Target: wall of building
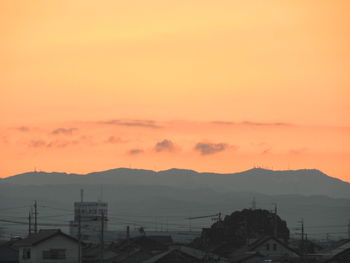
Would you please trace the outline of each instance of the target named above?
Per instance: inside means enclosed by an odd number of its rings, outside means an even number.
[[[74,202],[74,221],[70,221],[70,235],[74,236],[74,237],[78,238],[78,230],[79,218],[80,216],[81,230],[81,240],[87,242],[99,242],[102,224],[102,212],[104,217],[104,231],[108,231],[108,204],[105,202]]]
[[[22,254],[23,256],[23,248],[20,248],[19,255],[19,262],[22,263],[78,263],[78,256],[79,248],[78,243],[68,238],[61,235],[58,235],[44,241],[33,247],[31,247],[31,259],[23,259]],[[66,259],[59,259],[55,260],[51,259],[43,259],[43,252],[51,249],[65,249],[66,251],[65,256],[66,254]]]
[[[281,257],[287,255],[288,257],[292,257],[295,258],[299,257],[296,253],[289,249],[272,239],[265,242],[255,249],[255,251],[259,252],[263,255],[274,257]],[[274,243],[276,246],[276,250],[274,250]],[[267,249],[267,244],[269,245],[269,249]]]

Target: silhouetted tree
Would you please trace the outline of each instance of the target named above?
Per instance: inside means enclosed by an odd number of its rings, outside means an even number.
[[[273,236],[276,231],[277,237],[286,241],[289,239],[289,230],[285,221],[283,220],[277,215],[267,210],[257,209],[245,209],[241,211],[234,211],[231,215],[225,216],[224,220],[216,222],[209,228],[202,230],[201,237],[196,239],[192,244],[195,247],[203,249],[213,248],[225,244],[233,248],[238,248],[247,244],[250,239],[254,239],[269,235]]]

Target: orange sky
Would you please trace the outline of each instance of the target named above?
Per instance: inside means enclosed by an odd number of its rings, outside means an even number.
[[[265,0],[234,1],[230,0],[187,0],[165,1],[161,0],[99,1],[76,0],[44,1],[30,1],[2,0],[0,4],[0,158],[0,178],[36,168],[49,171],[86,172],[119,167],[128,167],[160,170],[175,167],[205,171],[232,172],[259,166],[276,169],[318,168],[333,176],[350,182],[350,106],[349,102],[350,92],[350,2],[346,0]]]

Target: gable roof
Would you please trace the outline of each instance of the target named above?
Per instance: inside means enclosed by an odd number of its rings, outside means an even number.
[[[282,246],[291,251],[300,256],[300,255],[297,251],[290,247],[288,245],[277,238],[273,236],[264,236],[266,237],[262,237],[262,238],[255,241],[249,246],[249,250],[254,250],[261,245],[270,240],[274,240],[275,242],[280,244]]]
[[[155,250],[164,251],[168,249],[168,245],[160,242],[158,240],[151,237],[145,236],[140,236],[138,237],[133,238],[126,240],[125,240],[119,244],[118,244],[114,247],[119,251],[130,250],[137,248],[149,251]]]
[[[339,254],[348,249],[350,249],[350,240],[346,240],[346,241],[342,243],[342,244],[337,247],[332,249],[332,250],[329,251],[329,254],[334,256],[335,255]]]
[[[253,258],[259,258],[260,260],[264,258],[265,257],[258,252],[253,252],[255,253],[247,253],[237,254],[229,258],[233,262],[244,262],[245,260],[249,260]]]
[[[344,242],[339,246],[327,252],[329,253],[324,256],[325,260],[321,262],[331,262],[332,260],[336,260],[337,258],[348,257],[349,257],[350,253],[350,240],[348,240]]]
[[[167,245],[169,245],[173,243],[173,240],[171,236],[169,235],[150,235],[152,236],[147,236],[148,238],[160,243]]]
[[[228,262],[226,259],[214,254],[205,252],[205,251],[200,250],[184,246],[174,246],[174,247],[163,253],[157,255],[143,262],[146,263],[155,263],[161,260],[162,259],[172,255],[182,255],[182,257],[192,258],[193,260],[197,260],[198,262],[202,262],[205,258],[209,256],[212,259],[217,261],[215,262]]]
[[[60,231],[62,230],[59,229],[44,229],[46,230],[41,230],[37,233],[29,235],[28,237],[17,242],[16,245],[17,247],[30,246],[34,246],[57,235],[61,235],[75,242],[78,242],[78,240],[73,237],[66,234]]]

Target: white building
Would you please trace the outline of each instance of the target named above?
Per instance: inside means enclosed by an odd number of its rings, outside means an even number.
[[[74,202],[74,220],[70,222],[70,234],[78,239],[79,233],[79,224],[80,226],[80,235],[82,241],[91,242],[98,242],[100,238],[102,230],[102,228],[104,232],[108,231],[108,204],[105,202]]]
[[[79,254],[79,246],[78,241],[74,238],[60,231],[60,230],[55,229],[53,230],[40,230],[38,233],[29,235],[28,237],[16,243],[16,247],[18,247],[19,251],[19,263],[74,263],[78,262]]]

